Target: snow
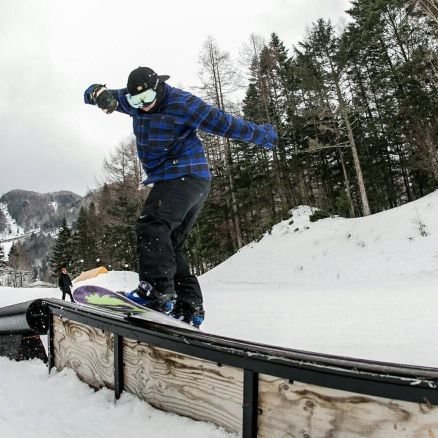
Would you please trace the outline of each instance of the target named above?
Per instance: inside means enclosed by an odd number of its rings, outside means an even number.
[[[278,224],[258,242],[248,245],[231,258],[200,278],[205,300],[206,320],[202,328],[207,332],[296,349],[383,361],[438,367],[438,356],[436,346],[438,295],[438,191],[419,200],[389,211],[363,218],[352,219],[330,218],[313,223],[309,221],[310,208],[302,206],[293,210],[291,219]],[[78,380],[72,371],[65,370],[48,375],[46,367],[39,361],[16,363],[0,357],[0,428],[2,435],[13,438],[63,435],[69,437],[130,437],[146,431],[157,437],[189,436],[194,437],[234,437],[210,424],[202,423],[158,411],[127,393],[115,404],[112,391],[106,390],[95,392]],[[0,288],[0,306],[42,297],[61,297],[57,289],[24,289]],[[95,284],[119,290],[135,288],[138,279],[137,274],[130,272],[111,272],[80,284]]]
[[[17,224],[10,214],[7,207],[7,203],[0,203],[0,210],[5,217],[6,221],[6,227],[4,231],[0,233],[0,240],[18,237],[24,234],[24,229]]]
[[[6,225],[4,231],[0,232],[0,244],[3,248],[6,260],[8,259],[8,255],[13,244],[13,240],[25,234],[25,232],[23,228],[19,226],[9,213],[6,203],[0,203],[0,210],[5,217],[6,221]]]
[[[69,369],[48,374],[47,369],[42,362],[38,360],[17,363],[0,357],[0,429],[2,437],[15,438],[30,437],[57,438],[61,436],[65,438],[108,438],[112,437],[137,438],[144,435],[160,438],[173,438],[177,436],[189,436],[195,438],[221,438],[235,436],[227,433],[213,425],[193,420],[157,410],[125,392],[118,401],[114,402],[114,392],[108,389],[103,389],[97,392],[79,380],[73,371]]]
[[[0,244],[3,248],[6,260],[8,261],[9,253],[15,241],[20,239],[24,239],[30,237],[33,233],[38,234],[41,232],[40,228],[36,228],[25,231],[22,227],[18,225],[16,221],[10,214],[6,203],[0,203],[0,210],[5,217],[6,221],[6,225],[4,230],[0,234]]]

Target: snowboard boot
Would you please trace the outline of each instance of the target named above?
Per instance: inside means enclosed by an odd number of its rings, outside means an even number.
[[[182,304],[179,300],[176,300],[176,301],[173,308],[171,313],[168,315],[176,319],[182,321],[184,318],[184,310]]]
[[[192,303],[191,310],[189,314],[189,320],[188,322],[194,327],[199,329],[200,325],[204,322],[205,314],[202,304],[198,304]]]
[[[190,322],[192,326],[199,329],[204,320],[204,315],[198,314],[194,314],[196,315],[192,315],[191,320]]]
[[[170,313],[173,309],[176,298],[176,294],[174,292],[166,293],[162,293],[156,290],[152,285],[145,281],[140,281],[138,287],[134,290],[128,293],[125,293],[125,296],[136,303],[140,305],[166,314]]]
[[[176,319],[182,321],[195,327],[199,329],[200,325],[204,322],[204,312],[197,309],[195,310],[190,309],[189,306],[183,304],[179,302],[177,302],[173,309],[173,310],[169,315]]]

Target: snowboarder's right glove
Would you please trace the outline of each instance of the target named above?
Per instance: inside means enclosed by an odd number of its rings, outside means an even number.
[[[94,84],[87,88],[84,94],[84,99],[85,103],[96,104],[103,111],[108,114],[112,113],[118,106],[118,102],[113,96],[109,90],[103,85],[99,84]]]

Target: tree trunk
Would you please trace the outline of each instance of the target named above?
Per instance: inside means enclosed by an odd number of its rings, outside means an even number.
[[[342,94],[338,78],[336,76],[335,70],[330,58],[329,57],[335,86],[341,113],[347,130],[347,133],[352,152],[353,158],[362,205],[363,215],[367,216],[371,214],[363,176],[353,131],[349,117],[346,103]]]
[[[341,165],[344,177],[345,185],[345,190],[350,206],[350,217],[355,217],[355,211],[353,202],[351,194],[350,185],[348,175],[346,169],[342,151],[340,148],[339,150]]]
[[[349,141],[350,141],[353,158],[356,173],[363,211],[363,215],[367,216],[371,214],[367,196],[366,189],[362,172],[359,158],[354,137],[352,128],[349,120],[348,115],[344,114],[344,120],[346,124]]]

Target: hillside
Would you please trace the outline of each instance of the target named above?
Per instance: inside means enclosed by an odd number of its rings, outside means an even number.
[[[3,195],[0,199],[0,203],[6,204],[10,215],[14,218],[18,225],[27,231],[36,228],[46,231],[59,227],[64,216],[70,223],[76,218],[81,205],[82,197],[71,192],[63,191],[42,194],[30,191],[20,190],[13,190]]]
[[[204,281],[219,283],[289,284],[295,287],[323,286],[335,288],[340,285],[374,285],[394,280],[433,276],[438,275],[438,191],[416,201],[388,211],[362,218],[349,219],[341,218],[330,218],[311,223],[308,216],[313,212],[307,207],[298,207],[292,211],[292,218],[278,224],[258,242],[248,245],[226,261],[204,276]]]
[[[70,224],[74,223],[77,219],[81,206],[88,206],[93,198],[93,192],[83,197],[67,191],[61,191],[43,194],[31,191],[21,190],[13,190],[0,197],[0,243],[7,258],[13,244],[19,242],[20,246],[20,252],[19,269],[37,272],[40,280],[50,281],[50,274],[48,265],[54,243],[54,237],[64,218]]]

